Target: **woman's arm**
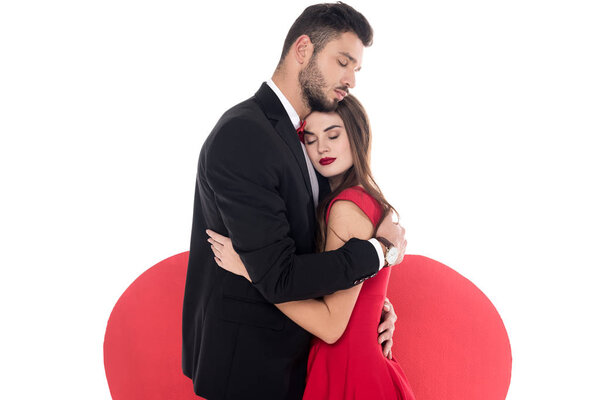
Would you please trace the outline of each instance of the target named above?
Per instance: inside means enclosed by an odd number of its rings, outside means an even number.
[[[291,319],[303,328],[329,344],[335,343],[342,335],[346,328],[363,283],[348,289],[339,291],[332,294],[324,296],[322,300],[314,299],[276,304],[279,309]],[[368,239],[372,237],[373,231],[373,225],[364,212],[354,202],[343,200],[337,200],[331,208],[327,227],[328,231],[325,251],[335,250],[342,246],[350,238]]]
[[[346,328],[362,285],[360,284],[348,289],[339,291],[319,299],[313,299],[275,304],[281,311],[296,323],[309,332],[330,344],[335,343],[341,336]],[[373,224],[363,211],[354,202],[343,200],[337,200],[331,208],[327,227],[328,232],[325,251],[331,251],[343,246],[345,242],[351,238],[368,239],[373,235]],[[237,254],[232,255],[233,250],[230,240],[210,232],[212,248],[215,253],[217,263],[222,267],[232,272],[250,279]]]

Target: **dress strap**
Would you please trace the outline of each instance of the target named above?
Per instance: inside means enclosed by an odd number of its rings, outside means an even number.
[[[326,217],[326,223],[328,222],[330,211],[334,203],[338,200],[346,200],[351,201],[354,203],[366,214],[373,224],[373,226],[376,226],[381,216],[381,208],[378,202],[360,186],[354,186],[344,190],[333,199],[328,206]]]

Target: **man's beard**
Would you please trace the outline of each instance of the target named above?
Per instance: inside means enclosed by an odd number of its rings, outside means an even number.
[[[324,92],[327,86],[324,78],[315,61],[316,58],[314,54],[313,54],[306,68],[300,71],[298,78],[302,92],[304,102],[309,107],[311,111],[324,112],[328,112],[335,111],[338,103],[337,99],[332,100],[328,99]]]

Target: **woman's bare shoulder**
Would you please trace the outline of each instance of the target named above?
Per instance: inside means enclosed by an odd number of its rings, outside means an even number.
[[[356,204],[349,200],[344,200],[340,199],[333,204],[330,211],[329,218],[327,226],[329,230],[332,230],[345,241],[353,237],[361,239],[370,239],[374,228],[372,222],[363,210]]]

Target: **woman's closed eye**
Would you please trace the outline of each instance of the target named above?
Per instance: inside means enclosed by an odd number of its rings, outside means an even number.
[[[314,143],[318,140],[306,140],[305,138],[305,145],[309,145]],[[338,135],[327,138],[330,140],[334,140],[338,138],[339,137],[339,133]]]

